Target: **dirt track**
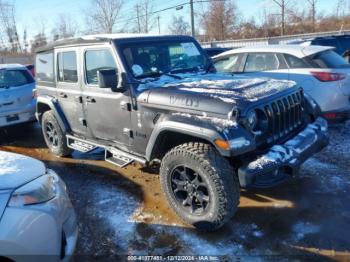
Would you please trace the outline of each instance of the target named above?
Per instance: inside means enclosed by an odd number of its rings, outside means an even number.
[[[103,161],[102,152],[85,155],[74,153],[72,158],[56,158],[48,152],[42,138],[40,128],[36,125],[30,128],[16,127],[0,133],[0,149],[19,153],[41,159],[61,176],[67,184],[72,201],[78,216],[80,232],[76,255],[85,255],[83,260],[93,260],[92,256],[103,258],[124,254],[161,255],[216,255],[225,256],[229,261],[246,260],[278,261],[285,260],[331,260],[350,261],[350,122],[331,128],[331,145],[325,150],[305,163],[301,171],[300,176],[274,189],[253,191],[241,191],[241,205],[236,215],[228,225],[214,233],[200,233],[182,223],[169,208],[161,191],[156,170],[145,169],[138,165],[132,165],[124,169],[118,168]]]

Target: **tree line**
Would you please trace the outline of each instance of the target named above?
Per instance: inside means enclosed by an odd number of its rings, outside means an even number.
[[[188,5],[184,4],[158,10],[155,5],[156,0],[135,0],[133,5],[127,4],[126,0],[90,0],[88,7],[81,12],[84,20],[84,27],[77,22],[76,18],[67,13],[63,13],[52,19],[53,27],[48,29],[48,21],[45,17],[36,21],[35,28],[31,33],[32,37],[29,40],[27,28],[19,33],[16,17],[15,7],[11,0],[0,0],[0,39],[2,52],[22,53],[31,52],[38,47],[59,39],[85,34],[125,32],[141,33],[160,32],[162,26],[162,12],[174,9],[172,17],[164,33],[190,35],[189,12],[185,17],[181,15],[174,15],[175,11],[184,9],[184,14]],[[259,9],[258,15],[248,17],[244,15],[244,10],[238,10],[236,0],[208,0],[206,1],[195,1],[195,19],[196,37],[201,41],[217,41],[235,39],[244,39],[316,32],[346,29],[350,29],[350,0],[340,0],[332,1],[331,9],[326,14],[319,11],[319,0],[266,0],[263,5],[257,7],[251,6]]]

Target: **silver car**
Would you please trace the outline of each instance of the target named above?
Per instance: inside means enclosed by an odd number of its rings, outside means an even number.
[[[35,81],[32,75],[25,66],[17,64],[0,64],[0,127],[3,127],[16,124],[35,121],[35,106],[36,102],[33,94],[33,90],[35,87]]]
[[[67,261],[74,252],[78,234],[78,231],[75,212],[68,196],[64,182],[59,178],[55,172],[47,168],[42,162],[26,156],[0,151],[0,260],[4,259],[8,259],[16,261],[36,261],[40,260],[51,261]]]

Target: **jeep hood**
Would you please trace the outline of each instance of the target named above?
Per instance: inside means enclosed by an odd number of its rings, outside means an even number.
[[[183,79],[175,79],[169,76],[163,76],[156,80],[152,80],[146,81],[138,86],[138,91],[141,92],[138,97],[138,102],[151,106],[155,106],[166,109],[172,109],[180,112],[197,111],[201,114],[204,112],[222,115],[226,115],[235,108],[244,108],[258,101],[267,100],[281,92],[289,90],[295,86],[295,82],[289,81],[274,80],[266,78],[256,78],[238,77],[226,74],[213,73],[211,74],[178,75]]]

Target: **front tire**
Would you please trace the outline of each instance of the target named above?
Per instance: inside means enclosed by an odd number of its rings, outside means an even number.
[[[60,157],[67,156],[71,154],[73,150],[69,148],[68,147],[66,143],[66,137],[61,128],[52,110],[44,112],[44,113],[42,117],[41,125],[44,138],[46,144],[52,153]]]
[[[161,164],[160,173],[161,184],[170,205],[183,220],[199,229],[209,231],[217,229],[225,224],[235,213],[239,204],[240,190],[238,179],[234,173],[232,167],[228,161],[223,157],[210,145],[202,143],[187,143],[176,147],[169,151],[164,157]]]

